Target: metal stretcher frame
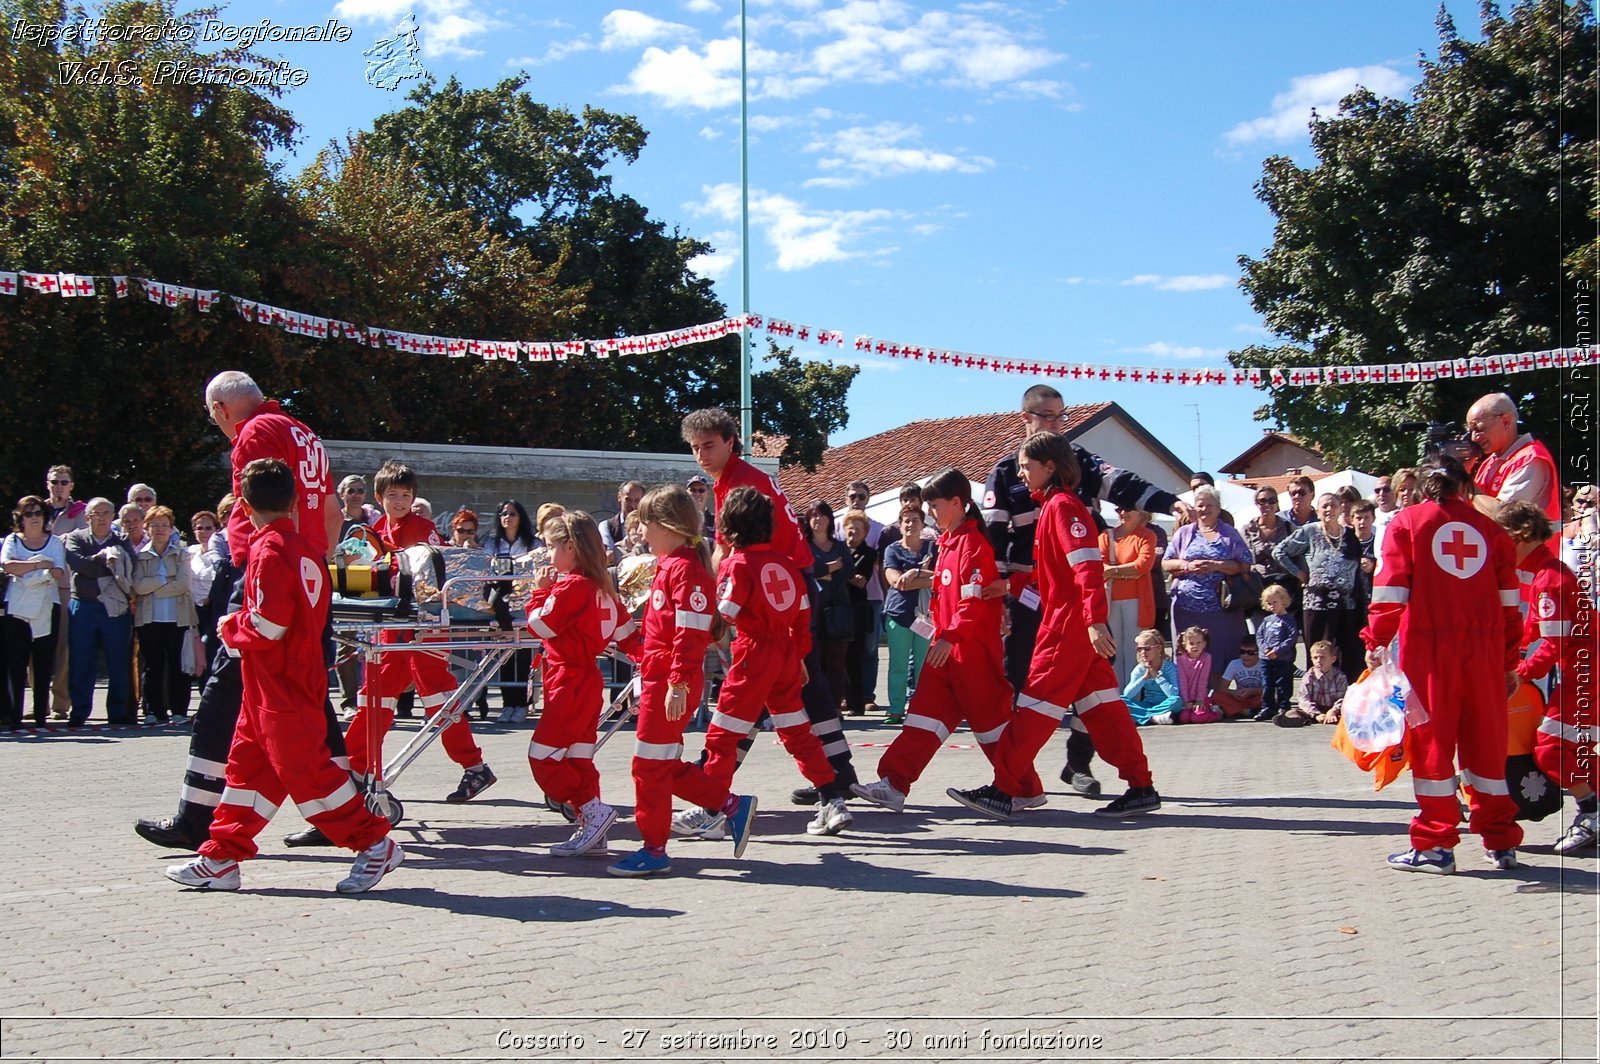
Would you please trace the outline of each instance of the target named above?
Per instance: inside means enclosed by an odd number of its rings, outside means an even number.
[[[339,620],[338,609],[350,602],[335,602],[335,642],[364,658],[369,676],[386,652],[427,653],[468,669],[466,677],[390,760],[383,761],[372,687],[364,682],[362,694],[368,751],[377,751],[359,782],[366,803],[372,811],[396,824],[404,817],[404,806],[388,789],[443,731],[464,718],[470,707],[506,662],[521,649],[539,650],[542,642],[521,624],[506,630],[490,623],[453,624],[448,607],[450,587],[458,583],[488,583],[502,581],[503,576],[458,576],[446,581],[439,593],[442,607],[438,616],[417,615],[407,619]],[[631,683],[623,687],[601,713],[596,752],[617,732],[633,712],[637,685]],[[412,636],[406,642],[381,642],[388,632]],[[610,647],[606,654],[618,660],[628,660],[621,653]],[[482,652],[476,659],[455,655],[465,651]]]

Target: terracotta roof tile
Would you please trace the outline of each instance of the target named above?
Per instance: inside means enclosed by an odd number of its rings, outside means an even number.
[[[844,500],[849,483],[864,479],[876,494],[892,490],[911,480],[920,480],[953,465],[981,483],[997,461],[1020,442],[1022,425],[1017,411],[915,421],[895,429],[827,450],[815,473],[796,466],[783,468],[778,475],[781,488],[798,510],[819,497],[837,506]],[[1066,434],[1074,435],[1112,403],[1067,406]]]

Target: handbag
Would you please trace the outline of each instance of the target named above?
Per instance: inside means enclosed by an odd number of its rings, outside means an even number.
[[[1262,577],[1250,566],[1238,574],[1228,575],[1217,585],[1217,592],[1220,608],[1226,611],[1243,611],[1258,607],[1265,587]]]

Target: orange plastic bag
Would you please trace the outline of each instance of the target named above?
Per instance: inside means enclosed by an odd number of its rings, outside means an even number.
[[[1401,742],[1375,753],[1363,751],[1355,747],[1346,729],[1343,717],[1335,727],[1330,746],[1349,759],[1360,769],[1373,775],[1374,791],[1380,791],[1391,783],[1410,767],[1410,729],[1406,730]]]

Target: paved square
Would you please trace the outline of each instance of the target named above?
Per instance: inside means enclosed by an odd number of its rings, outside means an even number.
[[[1530,826],[1525,868],[1490,873],[1468,837],[1454,877],[1403,876],[1382,867],[1385,854],[1402,848],[1411,802],[1408,780],[1380,793],[1327,746],[1328,730],[1222,724],[1142,730],[1166,807],[1144,820],[1104,823],[1058,782],[1060,742],[1040,756],[1050,804],[1001,825],[952,804],[943,789],[987,782],[986,762],[964,731],[937,757],[901,816],[854,802],[855,829],[831,840],[803,834],[809,812],[787,803],[798,772],[766,734],[739,778],[762,802],[757,834],[743,861],[724,843],[674,841],[672,877],[629,881],[606,876],[604,858],[554,859],[545,850],[571,830],[538,804],[526,761],[527,728],[480,727],[499,784],[465,807],[442,802],[459,775],[435,745],[397,783],[410,817],[397,831],[408,861],[367,896],[340,897],[331,890],[350,865],[347,853],[282,849],[280,837],[302,823],[289,806],[270,828],[238,894],[184,892],[161,876],[176,859],[133,835],[132,819],[172,811],[187,735],[130,732],[0,741],[7,800],[0,1055],[7,1059],[633,1059],[637,1060],[1596,1059],[1596,860],[1555,858],[1547,848],[1572,812]],[[631,811],[630,732],[600,754],[606,800]],[[892,731],[871,721],[848,726],[865,780]],[[626,818],[611,832],[613,859],[639,845]]]

